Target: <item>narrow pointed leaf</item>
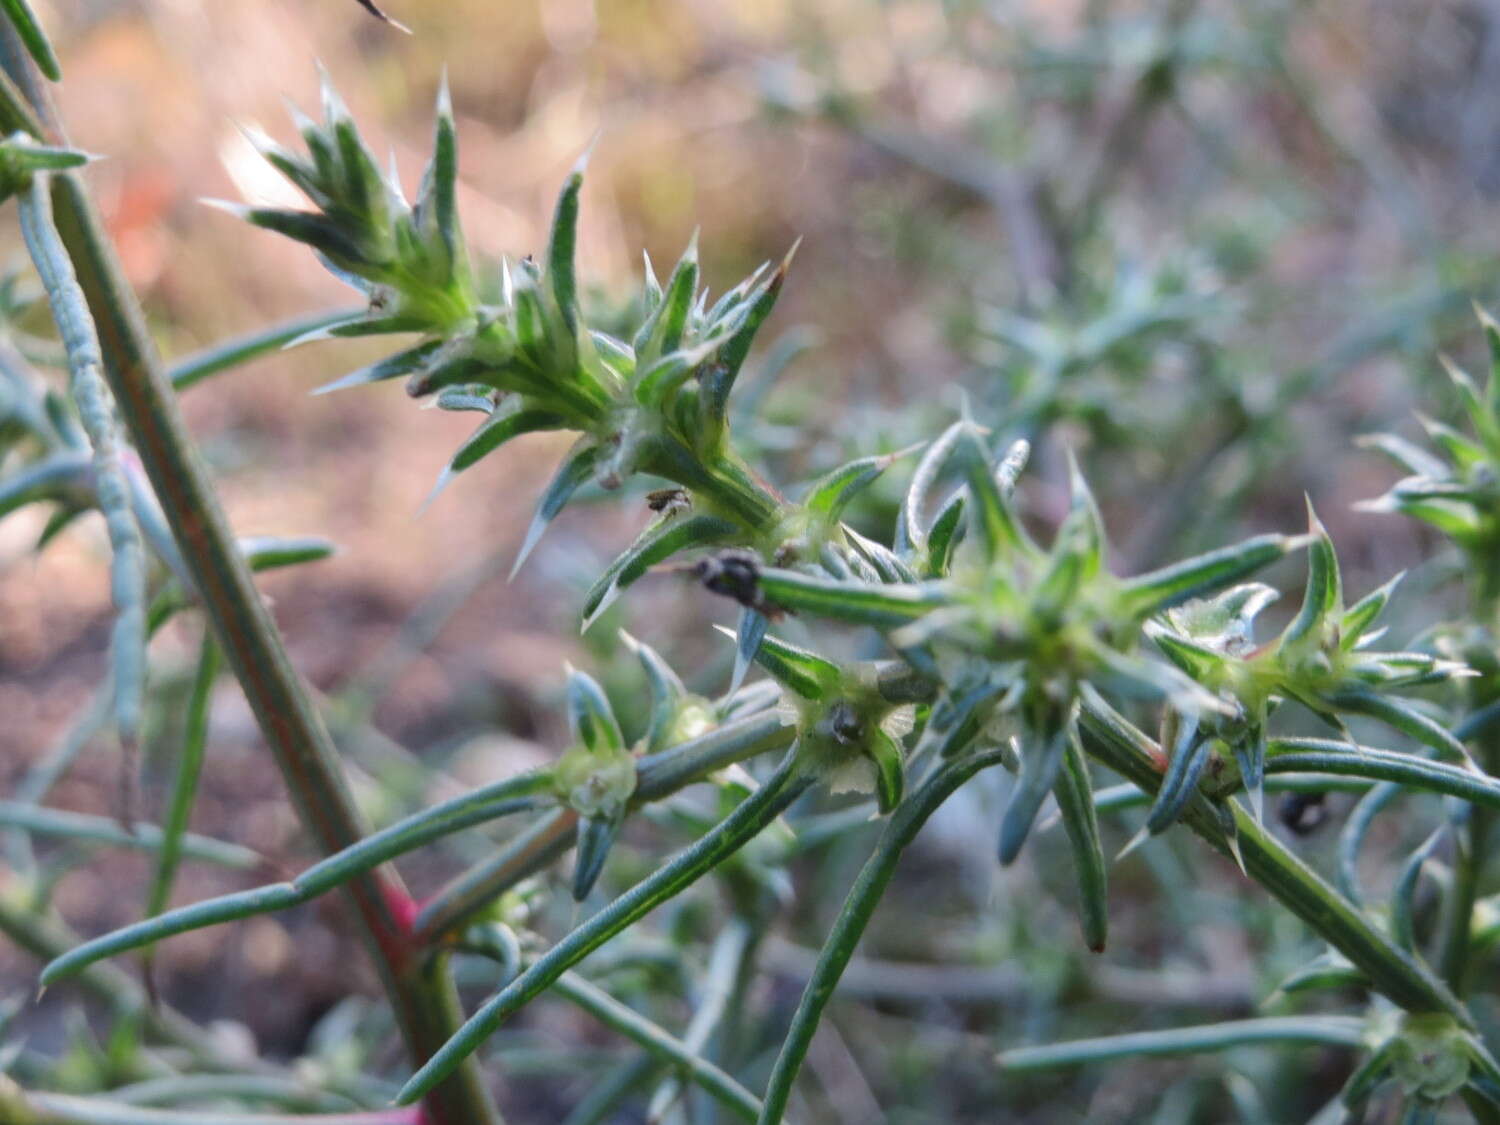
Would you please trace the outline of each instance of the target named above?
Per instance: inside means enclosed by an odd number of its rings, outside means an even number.
[[[636,541],[616,558],[585,595],[583,609],[585,630],[599,617],[621,591],[632,584],[653,567],[679,553],[701,547],[720,544],[735,538],[741,530],[737,525],[719,516],[695,515],[687,518],[668,516],[651,525]]]
[[[579,444],[569,455],[543,494],[526,534],[511,572],[512,579],[529,556],[552,521],[576,491],[590,476],[601,452],[598,447],[590,444]]]
[[[575,901],[582,902],[587,898],[603,869],[620,827],[619,819],[611,817],[591,817],[583,820],[579,830],[572,886],[572,894]]]
[[[803,506],[825,521],[836,521],[846,506],[864,489],[876,480],[890,465],[921,446],[913,446],[888,454],[861,458],[835,469],[817,481],[810,488]]]
[[[547,281],[564,321],[570,330],[576,330],[578,311],[577,282],[575,266],[580,192],[583,181],[583,170],[580,166],[570,174],[559,195],[552,225],[547,256]]]
[[[1308,573],[1303,602],[1298,614],[1282,634],[1280,643],[1283,647],[1292,646],[1305,638],[1320,641],[1319,626],[1332,614],[1341,610],[1342,596],[1338,563],[1331,540],[1309,504]]]
[[[320,395],[350,388],[408,376],[424,368],[429,360],[435,357],[442,346],[441,341],[429,341],[353,372],[315,389],[313,394]]]
[[[780,684],[803,698],[816,701],[826,698],[839,681],[841,673],[838,666],[816,654],[769,635],[763,635],[756,647],[754,660]],[[720,630],[729,636],[735,636],[727,630]]]
[[[748,607],[742,607],[735,635],[736,643],[735,661],[729,688],[730,695],[739,691],[750,666],[756,657],[769,625],[769,619],[766,615]]]
[[[904,757],[900,746],[882,730],[876,728],[870,732],[868,755],[875,769],[875,788],[879,810],[883,814],[890,814],[900,803],[904,788]]]
[[[947,602],[943,591],[931,584],[874,587],[861,583],[847,583],[776,568],[767,568],[759,574],[759,588],[772,604],[787,610],[880,628],[895,628],[916,620]]]
[[[1447,828],[1439,828],[1414,850],[1402,865],[1392,889],[1390,924],[1391,934],[1397,945],[1409,952],[1414,952],[1416,948],[1414,909],[1414,897],[1424,865]]]
[[[1475,768],[1467,748],[1446,727],[1420,712],[1407,703],[1392,696],[1380,695],[1366,689],[1347,689],[1328,696],[1328,702],[1339,710],[1374,718],[1432,748],[1442,754],[1448,755]]]
[[[1133,612],[1143,617],[1233,584],[1278,560],[1305,543],[1305,539],[1275,534],[1268,534],[1251,538],[1235,545],[1206,553],[1170,566],[1125,580],[1121,584],[1123,598]]]
[[[1093,952],[1103,952],[1107,941],[1107,871],[1086,759],[1075,732],[1070,732],[1062,767],[1053,790],[1065,831],[1071,847],[1078,887],[1080,919],[1085,943]]]
[[[1198,782],[1212,754],[1212,739],[1196,728],[1196,723],[1183,722],[1183,734],[1179,739],[1170,764],[1147,818],[1146,828],[1149,835],[1158,835],[1177,821],[1186,805],[1198,793]]]
[[[590,675],[570,667],[567,685],[567,703],[569,720],[574,738],[595,753],[624,750],[624,740],[612,708],[601,686]]]
[[[455,453],[445,471],[439,487],[454,475],[464,471],[512,439],[524,434],[564,428],[568,422],[562,415],[546,410],[528,407],[522,399],[513,399],[481,424]]]
[[[1009,865],[1017,858],[1026,839],[1036,815],[1047,795],[1052,792],[1066,756],[1067,734],[1064,728],[1051,733],[1040,746],[1034,746],[1026,757],[1025,768],[1002,818],[998,854],[1001,865]]]
[[[1210,1025],[1141,1032],[1010,1050],[1000,1054],[997,1061],[1006,1071],[1019,1072],[1095,1063],[1142,1056],[1165,1056],[1225,1050],[1248,1044],[1280,1044],[1301,1043],[1359,1047],[1363,1042],[1364,1021],[1351,1017],[1319,1016],[1256,1018]]]
[[[52,82],[61,82],[61,69],[56,55],[40,23],[27,0],[0,0],[0,5],[26,50],[41,72]]]

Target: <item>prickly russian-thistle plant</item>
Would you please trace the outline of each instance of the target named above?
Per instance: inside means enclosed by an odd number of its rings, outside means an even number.
[[[1016,503],[1028,451],[964,416],[911,449],[863,455],[786,494],[767,483],[737,441],[731,395],[786,279],[790,257],[711,298],[692,243],[663,283],[647,261],[637,317],[624,334],[595,329],[579,296],[577,235],[583,167],[564,182],[544,255],[503,264],[500,293],[482,297],[456,207],[458,144],[446,93],[439,98],[433,155],[414,202],[375,161],[330,85],[320,121],[298,117],[301,151],[255,137],[266,159],[308,197],[307,211],[231,207],[253,224],[303,243],[366,297],[367,310],[296,335],[296,343],[401,334],[418,340],[324,388],[333,392],[402,377],[410,395],[481,417],[438,485],[523,434],[557,429],[577,436],[539,503],[516,564],[587,481],[613,491],[638,476],[652,481],[650,525],[601,574],[579,608],[585,628],[644,574],[669,562],[740,606],[735,672],[720,698],[696,696],[650,644],[624,636],[651,690],[638,737],[593,676],[566,671],[570,743],[551,764],[460,795],[369,832],[343,805],[315,711],[294,675],[283,686],[294,707],[261,715],[325,856],[292,879],[166,910],[178,858],[214,847],[184,833],[221,646],[244,683],[284,674],[275,632],[249,587],[211,581],[212,571],[305,562],[327,551],[316,541],[226,544],[208,492],[163,487],[170,463],[147,459],[158,445],[186,449],[160,375],[126,331],[108,255],[87,237],[87,205],[69,169],[83,158],[19,135],[0,149],[5,190],[14,195],[74,379],[66,402],[24,365],[0,364],[5,390],[0,515],[24,504],[52,504],[50,528],[93,506],[109,517],[120,614],[112,695],[122,740],[146,691],[144,639],[172,614],[208,610],[184,753],[143,921],[79,944],[35,939],[50,958],[42,983],[110,979],[97,963],[189,930],[289,908],[342,888],[353,896],[412,1054],[413,1073],[384,1111],[361,1086],[354,1121],[454,1123],[497,1119],[470,1059],[519,1009],[546,993],[576,1004],[643,1048],[640,1082],[657,1075],[652,1112],[667,1113],[690,1083],[738,1118],[783,1121],[816,1026],[903,854],[927,820],[978,772],[1000,765],[1016,775],[998,829],[999,862],[1015,861],[1053,803],[1070,845],[1085,943],[1100,951],[1109,937],[1101,811],[1146,804],[1141,840],[1181,825],[1220,851],[1329,947],[1282,984],[1284,995],[1353,984],[1367,997],[1354,1013],[1278,1016],[1005,1052],[998,1065],[1015,1070],[1128,1055],[1274,1041],[1335,1044],[1362,1052],[1342,1097],[1351,1114],[1388,1090],[1420,1116],[1459,1096],[1482,1119],[1500,1114],[1500,1072],[1470,1005],[1469,964],[1493,939],[1481,878],[1499,794],[1496,484],[1500,471],[1500,375],[1482,392],[1456,372],[1475,437],[1430,423],[1441,457],[1391,437],[1373,439],[1412,473],[1377,504],[1433,523],[1469,555],[1474,613],[1414,650],[1375,647],[1396,580],[1350,600],[1330,537],[1310,508],[1306,534],[1268,533],[1135,576],[1111,569],[1107,530],[1081,471],[1070,462],[1070,504],[1041,543]],[[817,792],[855,793],[881,823],[879,839],[832,925],[759,1095],[729,1043],[762,940],[787,893],[800,801]],[[729,894],[699,1009],[679,1036],[574,972],[581,963],[711,873]],[[624,824],[648,815],[686,820],[691,842],[554,941],[535,922],[525,881],[573,847],[572,896],[586,902],[609,869]],[[1355,867],[1371,820],[1399,793],[1446,795],[1454,813],[1406,862],[1388,904],[1365,906]],[[1263,823],[1264,791],[1360,791],[1343,837],[1336,887],[1297,858]],[[495,856],[421,899],[407,895],[385,865],[394,858],[507,815],[531,819]],[[19,1121],[140,1121],[106,1100],[68,1098],[4,1084],[0,1104]],[[904,459],[915,459],[899,513],[885,538],[863,536],[843,520],[860,493]],[[1246,579],[1293,554],[1306,559],[1302,606],[1274,640],[1256,640],[1255,620],[1276,592]],[[495,992],[459,1024],[445,973],[453,953],[486,959]],[[861,633],[871,657],[854,661],[786,641],[783,621]],[[712,785],[711,816],[664,801],[696,781]],[[1451,852],[1434,927],[1420,877]],[[1328,738],[1286,736],[1278,716],[1301,713],[1326,725]],[[145,470],[118,452],[123,429],[140,444]],[[1359,741],[1370,728],[1399,741],[1393,751]],[[154,1036],[192,1038],[158,1013]],[[15,25],[45,62],[34,23]],[[30,112],[19,102],[8,108],[24,135]],[[1484,324],[1500,372],[1500,333]],[[1096,789],[1106,770],[1126,785]],[[745,684],[752,663],[770,678]],[[108,370],[124,428],[100,371]]]

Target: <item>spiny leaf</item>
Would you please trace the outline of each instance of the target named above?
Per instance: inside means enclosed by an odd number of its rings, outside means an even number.
[[[550,524],[580,485],[587,480],[600,456],[600,449],[585,438],[572,450],[543,494],[519,551],[510,576],[514,578]]]
[[[1066,755],[1068,739],[1066,727],[1061,727],[1048,735],[1041,745],[1032,747],[1025,760],[1025,768],[1002,818],[998,852],[1000,863],[1007,866],[1017,858],[1043,801],[1054,788]]]
[[[585,153],[567,179],[559,195],[552,225],[547,254],[547,283],[565,324],[570,331],[576,331],[578,312],[576,253],[579,200],[588,153]]]
[[[729,695],[739,691],[750,666],[756,657],[769,625],[769,617],[749,607],[742,607],[735,635],[736,646],[735,661],[729,688]]]
[[[1086,759],[1075,730],[1070,731],[1062,767],[1053,791],[1072,852],[1079,891],[1080,920],[1086,945],[1093,952],[1103,952],[1107,941],[1107,873]]]
[[[646,675],[651,701],[647,728],[644,738],[647,752],[662,749],[671,735],[681,702],[687,695],[686,689],[678,675],[655,649],[621,630],[620,637],[639,660]]]
[[[467,469],[514,438],[529,433],[565,428],[566,420],[562,415],[546,410],[528,406],[524,400],[517,398],[505,404],[480,425],[455,453],[440,477],[433,494],[437,493],[457,474]]]
[[[766,568],[760,572],[757,584],[772,605],[785,609],[878,628],[896,628],[914,621],[946,603],[945,593],[933,584],[895,585],[874,587],[858,582],[841,582],[776,568]]]
[[[966,427],[966,421],[952,423],[936,440],[929,443],[914,471],[899,513],[895,539],[897,551],[910,554],[927,546],[929,532],[923,523],[923,511],[937,477]]]
[[[1402,949],[1412,953],[1416,947],[1415,926],[1413,914],[1414,897],[1423,866],[1446,831],[1445,826],[1434,831],[1411,854],[1402,865],[1392,890],[1390,924],[1392,937]]]
[[[876,728],[871,731],[867,754],[875,769],[875,786],[878,808],[882,814],[889,814],[900,804],[904,787],[904,758],[900,746],[883,730]]]
[[[583,629],[587,630],[613,602],[620,592],[635,582],[652,567],[681,552],[724,542],[742,530],[730,521],[714,515],[674,516],[668,515],[653,524],[613,561],[585,595],[583,607]]]
[[[428,341],[407,350],[388,357],[315,389],[313,394],[321,395],[344,389],[407,376],[422,369],[429,361],[439,354],[443,344],[439,341]]]
[[[1036,550],[1019,523],[996,479],[990,463],[989,453],[974,426],[968,423],[958,437],[955,449],[967,481],[971,507],[971,519],[977,528],[988,560],[993,561],[1021,554],[1035,555]]]
[[[1196,721],[1184,720],[1170,763],[1147,818],[1146,829],[1150,835],[1158,835],[1177,821],[1186,805],[1198,791],[1198,782],[1212,754],[1212,738],[1198,728]]]
[[[1446,727],[1418,711],[1406,702],[1361,688],[1342,690],[1328,697],[1328,702],[1343,711],[1364,715],[1375,718],[1423,743],[1476,769],[1467,749]]]
[[[1208,552],[1161,569],[1127,579],[1121,583],[1122,594],[1128,608],[1137,615],[1143,617],[1232,584],[1276,561],[1307,542],[1304,538],[1270,534],[1253,537],[1232,546]]]
[[[825,699],[840,680],[840,671],[837,665],[816,654],[768,635],[763,635],[755,651],[754,660],[780,684],[801,697],[815,701]],[[734,633],[721,627],[716,627],[727,636],[734,637]]]
[[[1241,773],[1241,777],[1250,805],[1251,814],[1257,822],[1262,821],[1264,805],[1264,781],[1266,762],[1266,743],[1263,730],[1258,724],[1254,736],[1239,740],[1235,745],[1234,754]]]
[[[574,901],[581,902],[587,898],[602,871],[619,830],[620,821],[613,817],[590,817],[583,820],[580,826],[575,858],[572,891]]]
[[[612,708],[601,686],[589,675],[570,666],[568,670],[567,693],[568,716],[574,739],[596,753],[624,750],[624,740]]]
[[[1369,628],[1382,614],[1397,586],[1404,577],[1404,571],[1396,575],[1383,585],[1365,596],[1343,614],[1340,622],[1341,646],[1345,651],[1353,650]]]
[[[757,292],[743,321],[719,351],[717,363],[703,376],[700,407],[704,428],[711,438],[720,439],[726,422],[728,400],[758,331],[774,307],[800,242],[800,238],[788,252],[775,273]]]
[[[861,458],[834,469],[811,486],[803,506],[825,521],[836,521],[846,506],[864,489],[876,480],[891,464],[922,447],[918,444],[888,454]]]
[[[658,357],[676,350],[679,346],[698,287],[698,235],[696,231],[673,272],[661,303],[642,325],[632,343],[638,357]]]
[[[46,35],[27,0],[0,0],[0,5],[32,59],[45,76],[52,82],[61,82],[61,69],[56,55]]]
[[[1342,589],[1338,563],[1331,540],[1308,500],[1308,574],[1303,603],[1299,613],[1283,632],[1280,642],[1283,649],[1307,638],[1316,644],[1321,642],[1320,626],[1330,615],[1342,611]]]

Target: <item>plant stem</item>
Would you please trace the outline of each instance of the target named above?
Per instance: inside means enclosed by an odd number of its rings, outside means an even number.
[[[552,984],[563,972],[731,856],[773,822],[812,784],[814,778],[803,770],[795,747],[764,786],[745,800],[719,825],[562,939],[524,973],[479,1009],[450,1041],[408,1082],[397,1100],[404,1103],[417,1098],[473,1052],[504,1020]]]
[[[996,749],[949,761],[893,813],[872,855],[858,876],[824,944],[775,1063],[763,1101],[759,1125],[775,1125],[782,1120],[794,1082],[828,1002],[892,876],[903,851],[908,847],[929,818],[959,786],[985,767],[1002,762],[1005,751]]]
[[[122,416],[164,510],[193,581],[212,620],[221,645],[284,776],[304,822],[326,855],[357,843],[367,832],[347,789],[334,747],[236,546],[210,480],[185,430],[173,391],[147,333],[133,292],[125,281],[81,178],[64,174],[53,178],[52,195],[59,233],[72,261],[104,346],[105,369]],[[449,1039],[456,1026],[457,1002],[450,982],[429,977],[399,913],[410,900],[395,873],[386,866],[347,884],[367,942],[414,1060],[421,1063]],[[425,1106],[434,1125],[483,1125],[500,1120],[476,1069],[464,1065],[433,1091]]]
[[[133,774],[132,757],[139,732],[146,678],[145,556],[122,464],[111,396],[102,374],[103,361],[99,338],[72,264],[54,226],[47,176],[38,175],[18,197],[22,234],[48,297],[49,305],[68,357],[71,395],[91,447],[94,490],[107,527],[112,552],[111,591],[117,615],[113,633],[113,686],[116,727],[127,756],[127,794]]]
[[[552,984],[558,994],[588,1012],[608,1027],[631,1039],[651,1054],[689,1077],[732,1112],[749,1121],[754,1121],[761,1107],[760,1101],[737,1081],[700,1055],[697,1048],[670,1035],[653,1022],[588,981],[572,973],[564,973]]]
[[[1292,853],[1247,812],[1230,800],[1221,805],[1232,816],[1233,837],[1228,836],[1217,811],[1201,793],[1187,807],[1182,821],[1219,850],[1239,857],[1247,875],[1365,973],[1373,987],[1399,1006],[1411,1012],[1445,1012],[1470,1031],[1475,1022],[1465,1006],[1436,975],[1393,943],[1388,934]],[[1156,743],[1113,710],[1096,692],[1085,689],[1081,728],[1088,753],[1145,790],[1155,793],[1160,787],[1166,758]]]
[[[422,904],[413,926],[413,939],[430,947],[459,928],[502,893],[564,854],[576,839],[578,815],[568,809],[559,809],[542,819],[506,845],[499,853],[451,881]],[[765,713],[730,722],[699,737],[641,758],[637,766],[637,785],[632,797],[633,805],[659,799],[718,770],[757,755],[787,748],[795,737],[795,729],[776,713]]]
[[[141,1107],[96,1099],[63,1095],[25,1092],[7,1078],[0,1076],[0,1117],[9,1125],[424,1125],[421,1111],[409,1107],[376,1111],[318,1115],[250,1114],[228,1114],[216,1111],[170,1110],[153,1107]]]

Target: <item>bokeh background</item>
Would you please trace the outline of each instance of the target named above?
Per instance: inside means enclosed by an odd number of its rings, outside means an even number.
[[[369,135],[415,185],[445,69],[461,134],[461,206],[472,247],[495,260],[541,250],[556,187],[590,144],[580,261],[600,308],[621,307],[639,288],[642,249],[661,267],[700,229],[706,277],[717,290],[804,239],[752,383],[761,411],[746,436],[774,480],[792,487],[855,451],[893,449],[932,433],[964,403],[999,433],[1027,433],[1038,445],[1024,500],[1040,527],[1065,503],[1065,450],[1075,450],[1099,491],[1122,574],[1246,532],[1299,529],[1306,493],[1334,532],[1354,592],[1412,568],[1396,617],[1433,618],[1448,563],[1414,527],[1352,506],[1384,490],[1392,472],[1353,437],[1452,406],[1434,357],[1481,353],[1469,302],[1500,298],[1500,6],[1479,0],[1294,3],[908,0],[389,0],[411,36],[380,25],[349,0],[86,0],[38,5],[67,65],[57,104],[75,145],[105,157],[88,172],[164,353],[173,357],[294,315],[351,301],[303,250],[201,204],[204,197],[285,199],[238,129],[249,122],[290,140],[285,99],[315,109],[321,62]],[[565,659],[601,674],[626,699],[640,688],[613,633],[626,626],[670,656],[702,691],[722,690],[726,655],[705,623],[730,620],[724,606],[669,575],[645,581],[587,637],[576,628],[579,594],[648,514],[628,499],[569,509],[516,581],[504,575],[559,448],[538,436],[491,457],[422,509],[439,469],[473,423],[413,406],[395,389],[312,397],[308,391],[375,355],[345,342],[272,356],[186,392],[184,404],[240,534],[325,534],[341,546],[333,559],[264,580],[297,664],[323,693],[372,817],[545,758],[565,745],[559,696]],[[1266,909],[1218,862],[1162,842],[1116,869],[1112,950],[1090,960],[1075,941],[1061,841],[1042,839],[1014,871],[990,863],[993,810],[981,790],[937,821],[882,912],[812,1057],[806,1121],[1300,1121],[1338,1087],[1348,1059],[1264,1052],[1007,1083],[991,1062],[1001,1044],[1246,1013],[1308,950],[1296,925]],[[13,792],[86,706],[104,667],[109,621],[102,527],[85,520],[38,556],[42,516],[0,523],[0,791]],[[160,959],[157,982],[172,1003],[275,1056],[295,1057],[349,992],[375,995],[335,908],[327,904],[174,940]],[[306,852],[246,709],[229,684],[217,698],[199,829],[250,845],[294,870]],[[587,1085],[576,1061],[620,1046],[567,1012],[540,1005],[494,1079],[515,1120],[556,1121]],[[810,861],[762,990],[771,1021],[787,1018],[806,958],[860,856],[858,839]],[[135,916],[149,870],[140,856],[103,852],[84,865],[63,851],[50,893],[59,914],[89,934]],[[73,998],[55,996],[26,1015],[26,1034],[73,1057],[80,1085],[107,1084],[108,1051],[89,1048]],[[99,738],[53,791],[52,805],[97,813],[119,807],[119,755]],[[155,810],[171,763],[172,707],[148,744],[139,801]],[[183,624],[153,647],[156,682],[185,684],[197,637]],[[36,963],[0,941],[0,993],[27,994]],[[236,885],[228,875],[194,866],[180,880],[180,902]],[[878,532],[901,474],[857,516]],[[446,870],[440,856],[407,865],[416,881]],[[1316,832],[1298,846],[1325,859],[1329,840]]]

